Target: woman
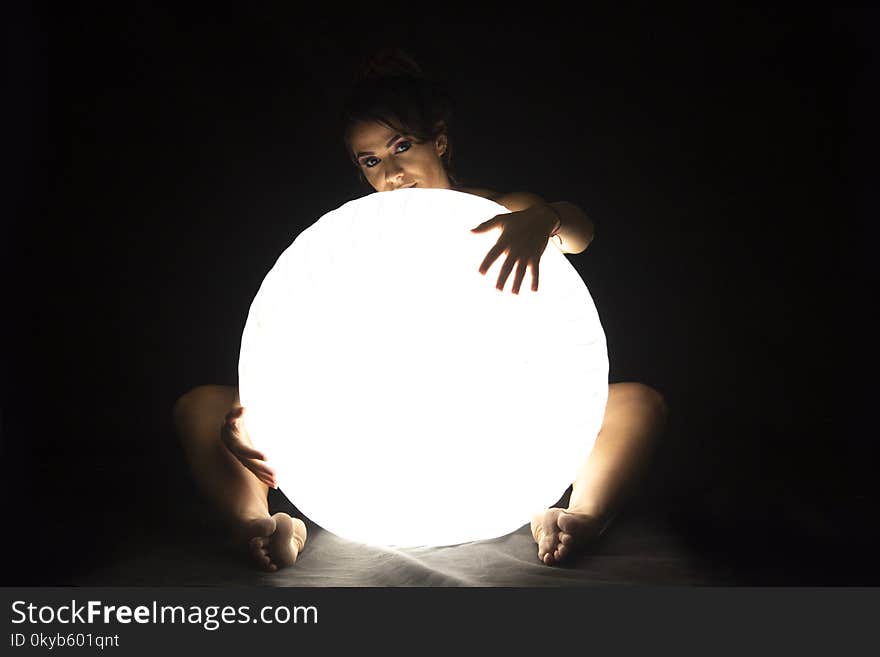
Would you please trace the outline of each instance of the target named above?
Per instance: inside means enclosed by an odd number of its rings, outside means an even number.
[[[504,258],[495,286],[503,293],[512,274],[511,293],[519,294],[528,273],[532,291],[539,288],[539,260],[549,241],[566,253],[581,253],[593,239],[593,223],[578,206],[565,202],[548,203],[533,194],[522,192],[502,194],[491,190],[459,186],[451,170],[450,104],[440,88],[422,77],[418,68],[405,54],[385,51],[374,60],[347,104],[345,139],[347,150],[362,179],[377,193],[412,187],[450,189],[491,199],[510,210],[473,228],[476,233],[501,228],[499,240],[478,266],[484,275],[497,259]],[[293,564],[305,543],[307,535],[304,522],[285,513],[270,514],[267,499],[268,487],[276,488],[275,476],[264,454],[253,447],[248,435],[236,387],[201,386],[181,396],[175,407],[175,423],[199,487],[226,519],[242,544],[246,544],[257,563],[270,572]],[[547,508],[530,519],[539,560],[548,565],[560,563],[601,534],[643,468],[665,423],[666,407],[661,394],[639,383],[610,384],[604,420],[589,457],[579,470],[566,508]]]

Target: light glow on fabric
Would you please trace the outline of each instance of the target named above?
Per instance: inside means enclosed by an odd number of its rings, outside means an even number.
[[[604,334],[592,298],[577,271],[555,247],[549,244],[540,262],[540,290],[532,293],[528,272],[519,295],[511,295],[512,274],[503,293],[494,288],[503,255],[484,277],[476,270],[501,233],[473,234],[470,229],[507,209],[475,195],[440,189],[406,189],[367,195],[326,214],[299,235],[266,276],[252,304],[243,333],[239,365],[240,396],[254,446],[266,453],[284,493],[309,519],[339,536],[368,544],[407,547],[449,545],[506,535],[527,523],[534,512],[556,502],[588,455],[601,424],[607,397],[608,361]]]

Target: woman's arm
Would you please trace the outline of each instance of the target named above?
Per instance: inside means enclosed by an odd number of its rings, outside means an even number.
[[[495,197],[495,201],[513,212],[544,206],[548,206],[553,210],[561,223],[556,235],[559,239],[559,248],[564,253],[578,254],[584,251],[590,244],[594,236],[594,225],[591,219],[575,204],[563,201],[548,203],[536,195],[526,192],[516,192]]]

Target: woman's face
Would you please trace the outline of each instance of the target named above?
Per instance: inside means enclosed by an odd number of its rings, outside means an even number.
[[[447,147],[446,135],[442,134],[430,142],[417,143],[412,137],[380,123],[357,123],[352,131],[350,142],[358,165],[365,178],[377,192],[390,191],[406,187],[437,188],[449,189],[451,185],[440,157]]]

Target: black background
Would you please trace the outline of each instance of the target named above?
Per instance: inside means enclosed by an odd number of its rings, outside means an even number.
[[[876,390],[868,313],[872,310],[876,204],[869,192],[877,172],[869,145],[876,136],[877,13],[873,11],[667,10],[468,16],[442,15],[440,7],[328,19],[276,7],[190,11],[134,3],[122,12],[53,13],[24,7],[7,24],[8,213],[3,233],[5,346],[2,418],[7,544],[16,555],[3,584],[58,583],[135,549],[146,540],[170,540],[187,519],[195,493],[171,428],[171,406],[180,394],[200,383],[235,384],[239,341],[248,307],[265,273],[297,233],[321,215],[366,192],[344,152],[338,107],[365,60],[381,47],[401,46],[450,88],[458,104],[451,132],[457,173],[465,184],[576,202],[594,218],[598,235],[588,251],[570,259],[588,283],[607,333],[612,381],[640,380],[663,392],[673,412],[662,449],[636,503],[668,515],[683,536],[705,559],[742,569],[744,582],[869,584],[880,579],[866,557],[874,540],[876,429],[868,428]]]

